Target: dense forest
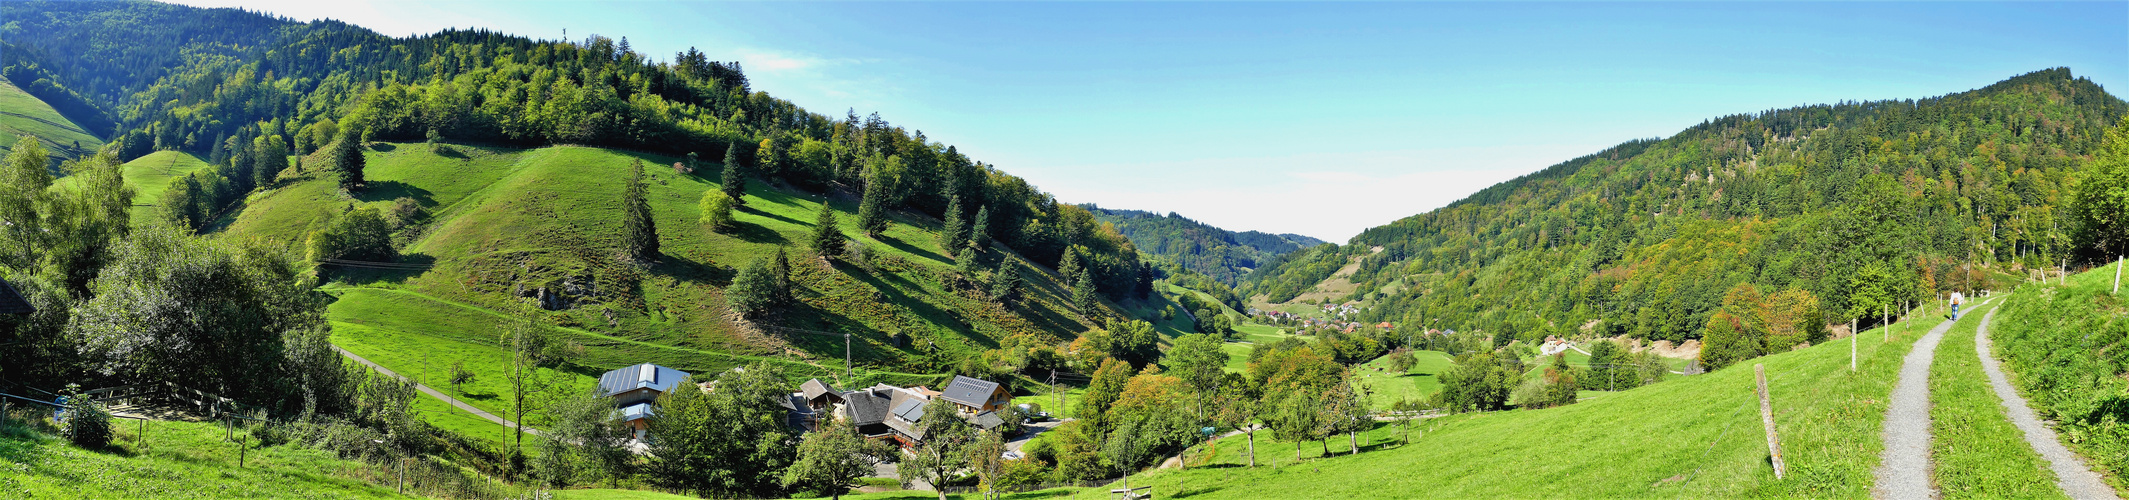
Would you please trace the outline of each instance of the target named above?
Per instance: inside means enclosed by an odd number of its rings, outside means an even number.
[[[664,62],[632,50],[627,40],[594,35],[581,40],[539,40],[485,31],[454,30],[402,40],[336,21],[300,23],[232,9],[198,9],[143,2],[11,2],[0,8],[7,18],[1,71],[78,122],[109,130],[120,161],[163,149],[204,153],[214,162],[246,157],[265,145],[308,155],[343,134],[367,140],[448,140],[522,146],[580,144],[710,158],[737,158],[752,175],[814,190],[862,190],[877,182],[885,208],[909,210],[943,219],[984,215],[988,236],[1047,266],[1058,266],[1069,252],[1081,256],[1100,292],[1115,298],[1145,286],[1136,251],[1124,237],[1104,231],[1090,212],[1058,201],[1024,181],[874,115],[859,117],[854,110],[837,117],[814,113],[750,88],[739,63],[714,61],[693,48]],[[241,159],[226,180],[245,192],[257,174]]]
[[[1592,333],[1676,340],[1699,338],[1728,309],[1794,309],[1803,303],[1821,325],[1860,319],[1868,325],[1887,309],[2005,280],[2114,255],[2122,246],[2087,236],[2065,214],[2075,177],[2101,145],[2103,133],[2129,113],[2129,104],[2060,67],[2022,75],[1979,89],[1932,98],[1814,105],[1717,118],[1665,138],[1629,141],[1483,190],[1449,206],[1365,231],[1346,245],[1296,253],[1248,276],[1242,292],[1284,301],[1358,258],[1353,300],[1368,300],[1366,319],[1477,329],[1531,339],[1589,328]]]
[[[1172,212],[1165,216],[1145,211],[1102,208],[1093,204],[1084,204],[1080,207],[1093,213],[1098,220],[1112,225],[1144,254],[1183,270],[1205,275],[1229,286],[1236,285],[1245,274],[1276,257],[1322,243],[1317,239],[1296,235],[1277,235],[1254,231],[1234,232],[1189,219]]]

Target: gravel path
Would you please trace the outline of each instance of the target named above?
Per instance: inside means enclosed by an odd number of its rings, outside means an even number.
[[[1929,394],[1928,379],[1936,348],[1955,321],[1946,320],[1918,339],[1904,361],[1897,381],[1891,393],[1883,427],[1884,449],[1881,454],[1881,464],[1876,470],[1872,497],[1886,499],[1932,499],[1938,494],[1931,482]]]
[[[2075,499],[2118,499],[2115,491],[2087,466],[2080,457],[2063,446],[2053,430],[2038,419],[2035,413],[2013,387],[2000,367],[2000,363],[1992,354],[1992,345],[1988,333],[1988,326],[1996,311],[1992,309],[1983,317],[1976,334],[1977,351],[1984,370],[1995,392],[2000,398],[2013,425],[2022,430],[2026,441],[2043,457],[2048,460],[2057,478],[2057,484],[2064,493]]]

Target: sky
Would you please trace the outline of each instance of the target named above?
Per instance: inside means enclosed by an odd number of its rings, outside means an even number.
[[[1067,202],[1181,214],[1225,229],[1302,234],[1340,243],[1363,230],[1445,205],[1492,184],[1636,138],[1665,137],[1710,118],[1807,104],[1933,96],[1969,90],[2031,71],[2065,66],[2120,95],[2129,81],[2129,2],[1926,2],[1449,3],[835,2],[344,0],[321,2],[182,0],[175,3],[214,7],[239,6],[301,20],[334,18],[398,37],[473,26],[537,38],[626,37],[634,49],[661,61],[694,46],[714,60],[740,61],[754,87],[827,116],[872,113],[1018,176]]]

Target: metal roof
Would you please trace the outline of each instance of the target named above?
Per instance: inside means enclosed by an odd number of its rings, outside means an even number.
[[[33,314],[36,310],[11,284],[0,278],[0,314]]]
[[[642,388],[647,388],[661,393],[668,391],[676,384],[689,375],[685,372],[671,368],[648,363],[644,363],[609,371],[601,375],[599,384],[602,391],[607,397]]]
[[[924,409],[924,401],[913,399],[904,402],[893,409],[892,413],[897,417],[912,423],[918,422],[923,417]]]
[[[993,394],[1001,388],[998,383],[957,375],[941,393],[941,397],[953,402],[972,407],[982,407],[988,404]]]

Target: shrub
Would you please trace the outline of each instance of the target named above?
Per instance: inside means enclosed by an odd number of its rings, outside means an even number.
[[[99,403],[94,402],[92,398],[80,393],[77,386],[70,385],[66,399],[65,425],[62,431],[64,438],[81,448],[98,449],[108,446],[112,438],[112,432],[109,412]]]

